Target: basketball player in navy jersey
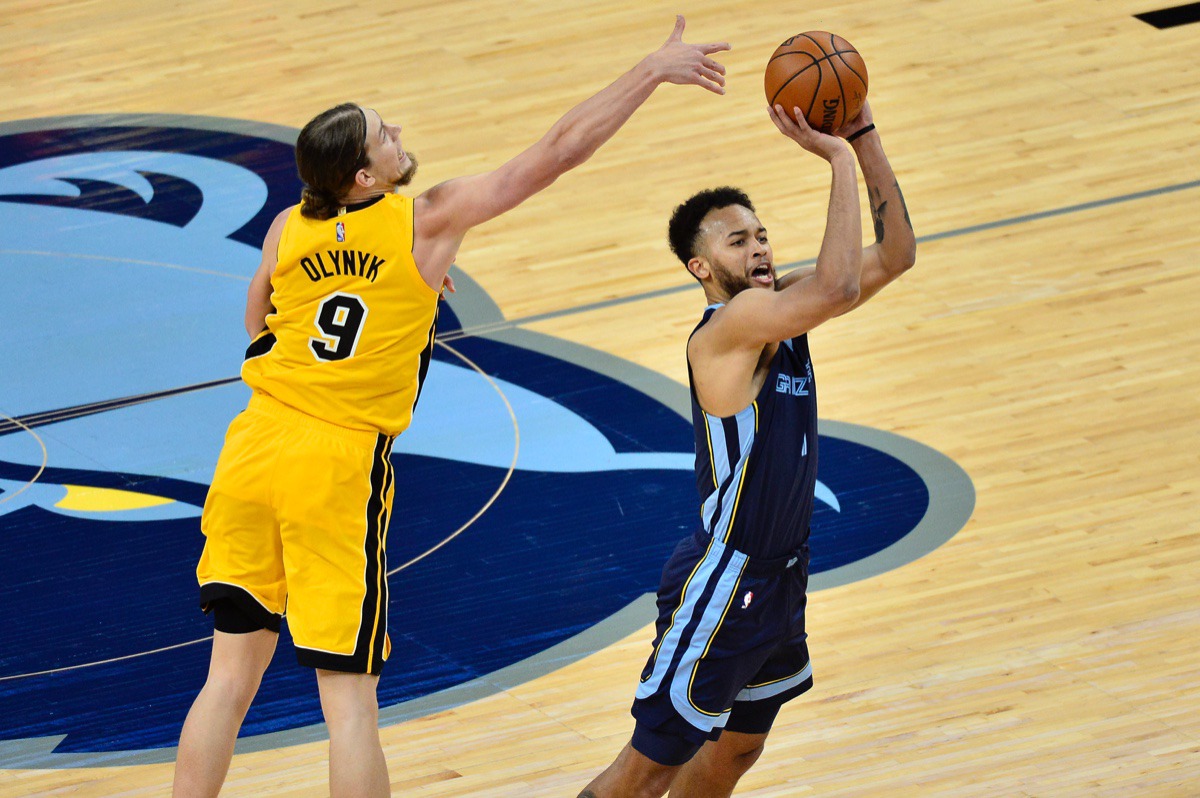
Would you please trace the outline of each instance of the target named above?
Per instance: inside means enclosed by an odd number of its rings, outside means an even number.
[[[777,279],[771,245],[747,195],[729,187],[702,191],[675,209],[668,229],[672,249],[704,289],[708,305],[687,346],[697,456],[696,473],[701,503],[701,527],[679,544],[666,566],[658,593],[659,615],[653,652],[642,673],[632,711],[637,723],[632,737],[615,761],[582,792],[580,798],[648,797],[699,798],[727,796],[759,756],[781,705],[812,687],[804,618],[809,556],[807,544],[817,471],[817,407],[806,333],[822,323],[859,306],[915,263],[915,238],[900,189],[873,125],[869,106],[832,136],[812,130],[797,109],[795,123],[776,105],[769,113],[779,131],[832,166],[832,184],[825,234],[816,263]],[[856,158],[866,180],[876,242],[862,247]]]
[[[266,235],[261,264],[249,287],[246,327],[253,339],[242,374],[253,393],[249,406],[230,427],[200,524],[208,540],[197,571],[201,603],[216,616],[209,675],[182,728],[174,782],[175,798],[217,795],[226,777],[239,728],[274,652],[285,607],[300,665],[314,668],[330,739],[330,795],[334,798],[377,798],[391,793],[378,731],[377,684],[390,648],[387,632],[386,533],[396,480],[387,454],[410,420],[432,347],[438,296],[468,230],[511,209],[591,157],[663,83],[693,84],[724,95],[724,68],[710,56],[729,45],[682,43],[684,20],[679,16],[669,40],[614,82],[567,113],[539,141],[494,171],[441,183],[413,198],[396,195],[416,171],[415,159],[401,147],[398,125],[386,125],[378,113],[347,102],[310,120],[297,141],[297,166],[306,186],[299,205],[281,212]]]

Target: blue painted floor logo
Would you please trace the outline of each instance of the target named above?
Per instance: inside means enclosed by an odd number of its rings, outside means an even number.
[[[204,117],[72,117],[0,125],[0,273],[8,345],[0,349],[0,557],[0,767],[56,767],[170,760],[185,713],[206,672],[211,624],[197,609],[194,567],[202,545],[198,519],[226,426],[248,398],[237,374],[245,344],[242,317],[245,293],[269,221],[299,195],[289,129]],[[466,275],[459,273],[460,293],[443,309],[435,354],[416,420],[394,447],[397,487],[389,545],[392,655],[378,691],[385,723],[462,702],[552,668],[652,621],[654,611],[629,612],[653,590],[670,550],[696,523],[687,389],[611,356],[515,328]],[[969,478],[947,458],[906,438],[831,421],[822,427],[820,487],[812,544],[814,589],[859,579],[918,558],[953,535],[970,517],[974,495]],[[309,671],[297,667],[286,632],[242,731],[241,751],[319,738],[320,709]]]

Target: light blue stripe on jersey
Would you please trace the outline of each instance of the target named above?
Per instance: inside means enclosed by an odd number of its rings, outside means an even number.
[[[762,700],[776,696],[804,682],[812,676],[812,667],[810,662],[799,672],[791,676],[778,681],[766,684],[747,687],[740,691],[734,700],[742,702]]]
[[[708,429],[711,452],[712,463],[714,470],[714,482],[717,488],[709,498],[709,501],[716,502],[720,486],[724,484],[730,475],[730,469],[725,432],[721,419],[705,413],[705,419]]]
[[[707,498],[702,508],[702,519],[705,529],[717,540],[728,541],[730,524],[750,452],[755,441],[757,406],[753,403],[733,417],[737,428],[738,439],[736,443],[739,456],[735,467],[731,473],[729,466],[728,444],[722,419],[705,413],[713,448],[714,461],[722,464],[716,469],[718,486]],[[721,515],[714,519],[719,503]]]
[[[684,631],[689,625],[694,616],[697,604],[719,564],[724,548],[721,544],[714,540],[704,556],[698,564],[684,589],[679,606],[670,626],[659,646],[655,656],[654,668],[649,678],[637,687],[636,698],[647,698],[657,692],[668,672],[671,663],[678,648]]]
[[[700,622],[671,679],[670,690],[672,704],[682,717],[695,727],[707,731],[724,726],[729,716],[728,708],[717,714],[705,712],[694,705],[690,697],[692,681],[700,659],[707,651],[713,637],[719,629],[734,595],[747,559],[743,553],[734,551],[730,561],[722,571],[713,594],[703,610]],[[714,544],[713,549],[725,549],[718,544]]]

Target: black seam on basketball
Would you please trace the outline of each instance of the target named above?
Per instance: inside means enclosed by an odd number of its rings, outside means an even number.
[[[838,84],[841,101],[841,106],[840,111],[842,115],[841,123],[832,125],[828,131],[821,132],[831,132],[841,127],[846,122],[846,95],[844,85],[841,79],[839,72],[830,60],[831,70]],[[830,33],[830,39],[831,47],[834,47],[833,39],[834,35]],[[829,58],[832,59],[832,54]]]
[[[850,72],[856,76],[862,83],[865,91],[867,87],[867,78],[859,74],[855,68],[851,65],[848,62],[844,57],[843,52],[835,53]],[[843,51],[847,53],[852,51]]]
[[[823,61],[828,59],[819,59],[790,76],[787,80],[782,83],[771,100],[771,106],[774,106],[779,95],[791,82],[813,66],[817,66]],[[813,93],[813,97],[814,103],[821,84],[821,70],[818,69],[817,83]],[[811,109],[811,104],[810,107],[805,113],[806,118]]]
[[[807,33],[803,33],[798,35],[808,40],[818,47],[822,53],[825,53],[825,49],[821,43]]]
[[[848,50],[831,54],[819,59],[816,59],[811,63],[793,74],[785,81],[784,81],[771,99],[770,105],[774,106],[778,96],[787,85],[804,72],[814,66],[818,66],[823,62],[830,61],[834,54],[841,56],[843,52],[849,53],[854,51]],[[786,55],[805,55],[812,57],[811,53],[801,52],[791,52],[782,54],[777,58]],[[820,85],[820,79],[818,79],[818,90]]]
[[[819,70],[818,75],[817,82],[812,93],[812,99],[808,108],[804,114],[806,121],[809,117],[815,104],[821,88],[823,77],[823,70]]]
[[[773,107],[776,103],[778,97],[786,86],[805,71],[819,63],[815,58],[810,63],[793,74],[781,84],[770,100],[770,105]],[[800,52],[791,52],[780,55],[800,55],[804,55],[813,58],[812,53]]]
[[[832,58],[836,55],[848,69],[862,82],[865,90],[867,81],[843,58],[846,53],[858,53],[852,46],[846,50],[839,50],[835,42],[836,35],[829,32],[831,52],[828,52],[822,43],[806,33],[792,37],[792,41],[801,37],[811,42],[823,55],[819,58],[804,50],[792,50],[772,56],[768,61],[768,65],[775,60],[788,55],[808,56],[812,62],[794,73],[780,85],[769,102],[773,108],[779,96],[788,85],[807,70],[824,62],[828,61],[838,84],[841,97],[842,124],[848,121],[845,117],[847,104],[845,88],[837,69],[832,63]],[[806,118],[811,114],[822,84],[823,70],[818,68],[817,82],[812,95],[812,101],[804,114]],[[831,130],[841,126],[835,125]]]
[[[768,65],[773,61],[779,58],[791,55],[802,56],[800,55],[807,56],[814,59],[814,63],[818,60],[809,52],[801,50],[791,50],[773,55],[768,61]]]

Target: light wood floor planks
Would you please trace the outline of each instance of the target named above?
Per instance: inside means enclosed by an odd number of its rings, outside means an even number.
[[[1200,178],[1200,24],[1159,31],[1132,18],[1155,2],[915,0],[831,3],[599,2],[278,3],[3,0],[0,4],[0,122],[71,114],[145,112],[235,117],[296,127],[333,102],[354,98],[403,123],[405,143],[423,158],[417,190],[447,177],[491,168],[533,141],[568,107],[611,80],[668,35],[676,8],[688,15],[688,40],[728,39],[729,94],[722,99],[692,88],[666,87],[590,162],[520,209],[469,236],[459,262],[510,318],[564,312],[528,328],[605,350],[684,383],[683,342],[703,303],[698,289],[571,314],[574,308],[689,283],[663,241],[669,209],[699,187],[732,182],[751,192],[783,264],[816,255],[828,186],[827,171],[775,132],[764,111],[760,70],[777,41],[803,29],[836,30],[862,51],[870,70],[872,107],[922,241],[915,271],[867,307],[812,334],[825,417],[894,431],[945,452],[972,475],[978,502],[969,525],[939,550],[894,572],[812,595],[809,610],[817,688],[784,710],[765,755],[738,792],[748,796],[1200,796],[1200,581],[1200,340],[1195,321],[1200,302],[1200,186],[1164,191]],[[651,635],[649,628],[560,671],[472,704],[383,730],[396,794],[417,796],[571,796],[616,753],[632,729],[627,705]],[[144,796],[165,794],[170,765],[0,773],[0,795]],[[236,757],[225,796],[325,795],[325,745],[317,743]],[[1137,193],[1152,193],[1086,210],[1072,207]]]

